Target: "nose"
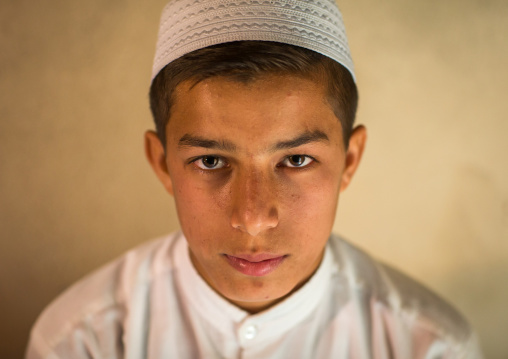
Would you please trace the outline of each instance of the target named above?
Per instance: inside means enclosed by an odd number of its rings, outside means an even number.
[[[279,215],[277,206],[276,185],[269,175],[254,171],[243,174],[239,174],[234,180],[232,187],[233,207],[231,217],[231,223],[232,227],[253,236],[255,236],[269,229],[277,227],[279,220]]]

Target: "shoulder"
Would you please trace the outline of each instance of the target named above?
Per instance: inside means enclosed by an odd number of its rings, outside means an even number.
[[[86,276],[67,289],[59,296],[42,312],[32,329],[27,354],[28,358],[46,357],[58,346],[70,336],[81,337],[88,335],[92,332],[107,332],[108,336],[120,331],[123,320],[128,313],[129,301],[142,289],[158,276],[172,270],[171,250],[179,236],[178,232],[143,244],[127,252],[115,260],[105,265]]]
[[[466,320],[453,306],[429,289],[415,280],[388,265],[378,262],[367,253],[350,243],[336,236],[331,236],[330,245],[341,274],[349,284],[350,288],[358,288],[368,303],[371,317],[378,315],[387,326],[398,326],[410,334],[412,342],[430,338],[437,342],[444,343],[454,350],[462,351],[469,350],[476,346],[476,339],[472,329]]]

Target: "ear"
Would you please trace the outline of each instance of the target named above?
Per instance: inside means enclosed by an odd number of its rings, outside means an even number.
[[[166,160],[166,155],[163,147],[156,133],[156,132],[150,130],[145,132],[145,154],[149,163],[157,176],[163,185],[170,194],[173,195],[173,187]]]
[[[344,191],[348,186],[352,179],[361,160],[362,156],[365,147],[367,136],[366,129],[363,125],[359,125],[353,129],[349,141],[349,145],[346,154],[345,166],[341,181],[340,192]]]

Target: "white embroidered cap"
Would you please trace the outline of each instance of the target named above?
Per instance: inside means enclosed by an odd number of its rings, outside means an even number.
[[[342,16],[334,0],[172,0],[167,4],[162,13],[152,73],[152,80],[170,62],[190,52],[216,44],[242,40],[271,41],[299,46],[323,54],[338,62],[348,69],[355,79],[354,68],[347,40]]]

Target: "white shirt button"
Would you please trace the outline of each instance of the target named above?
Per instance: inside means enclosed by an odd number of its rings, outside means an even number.
[[[245,339],[251,340],[252,339],[257,335],[257,330],[256,326],[252,325],[250,325],[245,328],[244,335]]]

